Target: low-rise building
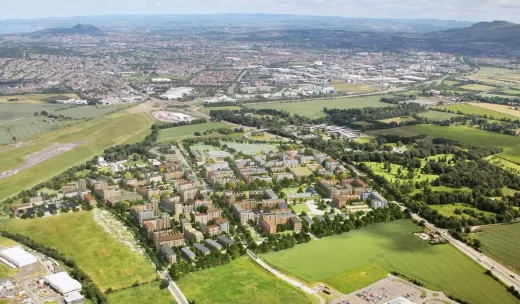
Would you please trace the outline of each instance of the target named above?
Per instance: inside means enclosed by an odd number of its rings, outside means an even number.
[[[234,243],[234,241],[227,237],[222,235],[221,235],[217,237],[217,242],[223,246],[232,246]]]
[[[214,251],[220,252],[223,248],[222,245],[215,241],[211,239],[206,239],[205,241],[205,245],[209,248]]]
[[[176,255],[172,249],[171,247],[166,244],[162,244],[160,248],[160,251],[168,262],[169,264],[173,264],[176,263]]]
[[[183,247],[182,249],[181,247],[181,253],[183,257],[189,261],[195,260],[196,254],[187,247]]]
[[[199,243],[195,243],[194,246],[199,252],[201,255],[206,256],[210,254],[211,252],[211,250],[203,245]]]

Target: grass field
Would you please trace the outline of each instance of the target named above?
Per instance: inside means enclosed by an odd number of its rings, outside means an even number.
[[[109,114],[110,113],[115,112],[129,106],[125,105],[121,106],[101,106],[97,107],[92,105],[88,105],[86,106],[74,107],[69,109],[56,112],[54,113],[59,114],[76,119],[89,118],[93,118]]]
[[[417,114],[418,116],[427,118],[428,119],[436,121],[441,121],[448,120],[453,117],[457,117],[461,116],[459,114],[449,113],[437,111],[435,111],[430,110],[425,112],[419,113]]]
[[[494,89],[495,87],[485,85],[475,84],[470,84],[466,85],[459,87],[466,90],[475,91],[486,92]]]
[[[382,120],[378,120],[381,122],[388,123],[394,122],[399,124],[400,123],[404,122],[415,121],[415,119],[411,117],[395,117],[393,118],[386,119]]]
[[[461,82],[450,80],[444,80],[442,83],[443,85],[452,86],[459,84]]]
[[[146,257],[131,252],[129,248],[106,233],[102,227],[95,223],[91,212],[75,212],[52,217],[27,220],[11,219],[0,222],[2,229],[28,236],[36,241],[52,247],[73,258],[76,262],[92,279],[103,291],[109,288],[118,289],[131,286],[135,281],[146,282],[155,279],[156,274],[152,264]]]
[[[177,283],[183,292],[190,301],[196,301],[197,304],[216,304],[233,303],[262,304],[267,303],[271,304],[294,303],[316,303],[318,299],[307,294],[277,278],[264,270],[248,257],[243,257],[233,261],[229,264],[189,274],[179,280]]]
[[[504,89],[499,92],[507,95],[520,95],[520,91],[518,90],[508,89]]]
[[[323,282],[333,287],[339,291],[345,294],[347,294],[363,288],[376,282],[388,276],[388,270],[381,266],[377,264],[373,264],[369,263],[340,274],[326,278]]]
[[[513,70],[500,68],[482,67],[481,66],[480,70],[473,74],[468,77],[470,79],[477,80],[477,81],[494,85],[511,86],[520,85],[520,70]]]
[[[165,129],[160,130],[158,138],[158,141],[174,141],[186,137],[192,136],[196,132],[204,132],[212,129],[221,128],[231,128],[232,126],[228,124],[220,122],[209,122],[211,123],[206,123],[193,125],[189,125],[171,128]]]
[[[419,135],[419,133],[414,132],[407,129],[401,128],[403,127],[397,127],[399,128],[386,129],[371,131],[365,132],[368,134],[373,135],[377,135],[382,134],[380,135],[389,134],[396,135],[404,137],[413,137]]]
[[[240,110],[241,108],[242,107],[234,106],[224,106],[220,107],[204,107],[197,110],[199,112],[209,115],[212,110]]]
[[[472,303],[480,304],[497,303],[517,303],[516,299],[499,283],[484,274],[483,268],[450,245],[442,245],[432,246],[411,234],[421,229],[409,220],[402,220],[389,223],[378,224],[344,234],[329,237],[297,246],[292,249],[261,255],[267,262],[286,273],[311,283],[331,281],[336,289],[346,288],[343,282],[335,283],[333,278],[369,263],[378,265],[384,268],[389,272],[396,270],[405,276],[417,278],[426,284],[426,287],[456,295]]]
[[[160,289],[159,286],[160,282],[150,282],[152,283],[142,284],[138,287],[134,287],[125,289],[108,294],[108,299],[109,303],[118,304],[139,304],[143,303],[166,304],[172,304],[176,303],[173,297],[168,289]]]
[[[485,158],[488,161],[493,164],[511,172],[516,174],[520,174],[520,165],[518,165],[512,162],[505,159],[500,158],[493,155]]]
[[[25,118],[29,118],[34,117],[35,112],[42,113],[40,112],[45,111],[51,114],[56,114],[55,110],[65,108],[70,108],[72,105],[48,104],[32,104],[18,103],[14,104],[8,103],[0,103],[0,126],[4,126],[12,124],[11,122]]]
[[[294,167],[289,170],[294,174],[300,176],[310,176],[312,173],[313,172],[306,167]]]
[[[45,103],[44,99],[50,97],[59,95],[61,96],[65,96],[71,99],[80,99],[78,98],[80,97],[75,94],[25,94],[21,95],[18,95],[0,96],[0,103],[8,103],[12,105],[15,104],[19,103],[30,104],[36,104]],[[18,99],[18,101],[9,101],[9,99]]]
[[[511,119],[518,119],[519,116],[520,118],[520,111],[515,110],[506,105],[502,105],[486,103],[469,103],[473,106],[485,109],[496,112],[502,113],[506,115],[509,115],[515,117]]]
[[[241,152],[247,155],[255,155],[258,153],[262,152],[262,151],[266,153],[270,151],[274,152],[278,151],[278,147],[276,145],[264,144],[255,144],[245,143],[225,142],[221,142],[221,144],[225,144],[230,148],[234,149],[238,152]]]
[[[388,107],[394,105],[380,102],[380,99],[385,96],[382,95],[378,96],[361,97],[332,99],[324,99],[293,102],[279,102],[269,103],[247,104],[246,107],[256,109],[270,109],[281,110],[289,112],[292,114],[296,114],[313,118],[325,117],[325,114],[322,109],[326,107],[330,109],[334,108],[341,109],[361,108],[370,107]]]
[[[482,228],[482,232],[477,234],[477,238],[481,240],[482,244],[482,249],[484,253],[496,261],[508,266],[508,267],[513,266],[515,271],[520,274],[520,244],[518,241],[520,238],[520,224],[505,225]]]
[[[515,116],[495,111],[495,110],[483,108],[484,107],[477,106],[470,104],[455,104],[457,105],[440,106],[437,108],[443,109],[447,109],[452,111],[456,113],[460,113],[470,115],[486,116],[489,118],[501,119],[502,118],[516,120],[517,118]]]
[[[0,151],[0,172],[13,168],[23,163],[25,156],[39,151],[49,146],[53,143],[69,143],[81,140],[84,144],[75,149],[43,162],[4,180],[0,180],[0,200],[39,183],[73,166],[84,162],[101,153],[107,148],[118,144],[144,140],[153,122],[146,114],[133,114],[122,111],[70,127],[46,133],[34,140],[26,142],[23,146],[17,148],[13,146],[6,146],[6,150]]]
[[[304,211],[308,214],[312,213],[311,212],[310,208],[305,204],[304,203],[300,203],[298,204],[292,204],[291,207],[294,212],[299,215],[303,211]]]
[[[333,82],[333,86],[337,92],[343,92],[364,93],[369,93],[374,92],[378,90],[378,88],[372,87],[366,84],[346,83],[337,82]]]
[[[464,213],[460,215],[454,213],[455,209],[469,209],[474,211],[478,213],[484,213],[485,216],[493,215],[493,213],[484,211],[481,211],[477,209],[472,207],[468,207],[461,204],[447,204],[443,205],[430,205],[430,208],[439,211],[440,214],[446,217],[450,217],[453,216],[459,218],[470,218],[472,217]]]
[[[391,164],[391,172],[387,172],[384,168],[384,164],[376,162],[362,162],[367,166],[374,172],[372,173],[382,176],[387,180],[393,183],[397,180],[398,172],[400,168],[403,176],[400,180],[402,182],[408,181],[406,175],[408,174],[408,170],[404,167],[397,164]],[[428,180],[430,182],[439,178],[439,175],[433,175],[423,174],[418,171],[417,172],[412,180],[415,182],[420,182]]]

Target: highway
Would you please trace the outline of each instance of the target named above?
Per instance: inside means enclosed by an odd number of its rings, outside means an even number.
[[[326,303],[324,299],[320,296],[319,296],[318,292],[314,290],[302,283],[296,280],[289,277],[275,269],[271,267],[260,259],[255,256],[250,250],[246,250],[251,258],[261,266],[265,269],[273,274],[279,278],[296,287],[307,293],[315,296],[320,299],[320,304],[324,304]]]
[[[508,286],[514,286],[518,290],[520,290],[520,281],[518,277],[515,278],[511,277],[512,271],[490,258],[482,254],[466,244],[452,237],[447,230],[438,228],[424,219],[418,215],[412,213],[412,217],[416,220],[425,222],[425,226],[431,230],[438,231],[441,235],[444,238],[450,242],[454,246],[459,250],[478,263],[487,270],[491,270],[496,277],[497,277]],[[400,205],[401,210],[407,209],[405,207]]]

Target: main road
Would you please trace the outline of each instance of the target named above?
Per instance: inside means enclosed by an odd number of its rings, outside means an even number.
[[[447,230],[438,228],[418,215],[411,213],[412,217],[419,222],[424,221],[426,227],[434,231],[438,231],[442,237],[449,241],[452,245],[472,259],[481,265],[486,269],[489,270],[504,283],[510,286],[514,286],[516,290],[520,290],[520,281],[513,272],[506,267],[486,256],[477,251],[473,248],[462,242],[452,237]],[[399,205],[403,211],[406,207]]]

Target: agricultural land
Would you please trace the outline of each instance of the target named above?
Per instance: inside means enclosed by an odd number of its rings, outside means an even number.
[[[516,120],[518,117],[498,111],[493,110],[497,105],[489,106],[488,108],[484,108],[484,106],[480,106],[480,104],[455,104],[457,105],[441,106],[437,107],[440,109],[447,110],[460,114],[473,115],[477,115],[483,117],[493,118],[498,119],[509,119]]]
[[[518,241],[520,237],[520,224],[516,224],[495,226],[493,227],[486,227],[478,229],[480,232],[475,235],[483,244],[482,249],[485,254],[500,263],[506,265],[520,275],[520,244]]]

